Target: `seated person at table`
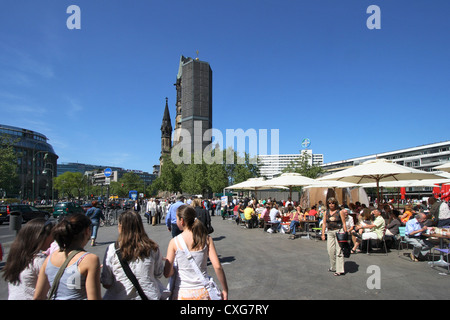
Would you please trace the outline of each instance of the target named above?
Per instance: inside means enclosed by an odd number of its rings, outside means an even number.
[[[309,212],[310,217],[311,216],[314,216],[316,220],[318,213],[316,210],[316,206],[314,205]]]
[[[370,210],[371,209],[365,208],[361,211],[363,212],[358,216],[358,220],[357,224],[358,228],[355,227],[354,231],[359,233],[360,236],[363,232],[369,232],[370,230],[362,227],[366,226],[364,225],[372,224],[373,220],[374,220]]]
[[[265,210],[264,206],[262,204],[258,203],[255,212],[258,219],[258,223],[260,227],[261,226],[264,224],[264,218],[263,214]]]
[[[385,220],[381,215],[381,211],[377,209],[373,209],[372,213],[375,218],[373,223],[369,224],[361,225],[354,227],[357,231],[360,229],[364,229],[371,230],[368,232],[363,232],[362,235],[359,233],[354,231],[352,234],[356,237],[355,247],[352,249],[352,253],[357,253],[356,249],[360,243],[364,240],[372,239],[377,240],[375,239],[382,240],[385,230]]]
[[[349,209],[348,209],[345,208],[340,211],[343,212],[345,217],[345,220],[347,231],[350,235],[351,234],[355,227],[353,217],[349,215]],[[355,241],[356,240],[352,241],[355,242]]]
[[[419,261],[424,261],[426,255],[434,245],[430,241],[421,238],[421,234],[426,231],[428,227],[425,225],[426,219],[426,215],[423,213],[419,213],[415,215],[414,219],[410,219],[406,224],[405,233],[405,241],[410,244],[414,247],[413,251],[410,255],[411,260],[416,262]]]
[[[293,205],[288,205],[288,209],[290,221],[290,225],[289,229],[291,234],[290,239],[295,239],[296,231],[296,229],[300,222],[299,221],[299,213],[291,206]]]
[[[404,211],[405,212],[401,215],[399,215],[399,217],[403,225],[405,225],[408,221],[413,216],[413,212],[412,207],[411,205],[406,205]]]
[[[257,226],[258,220],[257,222],[257,217],[254,210],[253,211],[253,207],[251,203],[248,203],[247,208],[244,209],[244,217],[248,222],[248,228],[256,228]]]
[[[394,237],[399,234],[399,229],[402,225],[402,224],[398,216],[399,216],[399,212],[398,210],[394,210],[389,212],[389,216],[386,228],[386,236]]]
[[[269,221],[273,224],[272,229],[275,231],[280,231],[281,227],[281,219],[279,219],[281,216],[279,211],[278,210],[278,205],[275,203],[273,203],[272,207],[269,213],[270,220]]]

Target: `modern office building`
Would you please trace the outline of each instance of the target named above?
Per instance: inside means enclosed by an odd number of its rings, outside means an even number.
[[[366,161],[381,158],[389,160],[400,165],[402,165],[425,171],[434,171],[433,168],[450,160],[450,141],[440,142],[386,152],[359,157],[322,164],[321,167],[330,173],[336,172],[350,167],[358,165]],[[411,197],[418,198],[431,196],[432,192],[432,187],[409,187],[405,189],[407,197]]]
[[[156,179],[157,175],[146,172],[139,170],[133,170],[116,167],[100,165],[95,165],[79,163],[62,163],[58,165],[58,176],[67,171],[72,172],[79,172],[90,176],[93,184],[97,185],[101,185],[105,183],[105,177],[103,173],[106,168],[110,168],[113,173],[109,181],[118,181],[125,173],[130,172],[137,174],[141,180],[146,184],[144,185],[149,185]]]
[[[302,150],[302,154],[287,154],[265,155],[258,155],[257,158],[260,165],[260,174],[268,179],[270,179],[282,173],[282,171],[286,168],[292,163],[300,159],[305,152],[308,156],[308,161],[310,165],[321,165],[323,162],[323,154],[313,154],[311,150]]]
[[[38,199],[47,199],[51,198],[52,182],[52,177],[55,177],[57,173],[57,161],[58,157],[53,148],[48,142],[49,139],[43,134],[38,132],[22,128],[5,125],[0,125],[0,134],[12,142],[14,150],[17,155],[17,165],[18,182],[11,194],[6,197],[16,197],[27,200]]]
[[[378,158],[382,158],[390,160],[398,164],[426,171],[432,171],[434,167],[446,162],[450,161],[450,141],[444,141],[420,146],[375,154],[327,163],[321,165],[322,168],[329,172],[334,172],[358,165],[368,160],[372,160]]]

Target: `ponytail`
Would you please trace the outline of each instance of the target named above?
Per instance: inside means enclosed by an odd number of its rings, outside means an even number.
[[[63,251],[70,247],[74,242],[80,241],[84,231],[91,226],[91,221],[88,217],[82,214],[73,214],[65,218],[57,224],[53,230],[53,235],[55,240],[58,244],[61,250]]]
[[[179,218],[183,218],[187,228],[193,233],[193,242],[192,249],[202,249],[207,244],[208,232],[206,226],[196,217],[196,213],[195,209],[191,206],[185,205],[181,205],[177,210],[177,215]]]

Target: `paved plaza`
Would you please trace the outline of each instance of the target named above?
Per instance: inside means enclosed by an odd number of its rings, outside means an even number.
[[[444,269],[430,267],[427,262],[412,262],[402,255],[409,250],[400,251],[400,257],[397,250],[391,250],[387,256],[374,253],[370,255],[363,253],[356,254],[345,260],[346,275],[338,277],[327,271],[329,264],[325,241],[301,238],[289,240],[287,234],[271,234],[259,229],[247,229],[230,220],[224,220],[220,217],[212,216],[212,223],[215,230],[212,235],[221,261],[227,277],[229,288],[229,298],[233,300],[314,300],[342,299],[363,300],[375,299],[390,300],[409,300],[424,299],[428,300],[449,299],[450,275],[443,274]],[[85,249],[98,255],[102,259],[109,243],[115,241],[117,234],[117,226],[103,227],[99,229],[98,245],[94,247],[87,245]],[[153,226],[144,224],[149,236],[159,244],[164,256],[171,236],[164,224]],[[7,285],[1,278],[0,283],[0,300],[7,300]],[[217,279],[210,263],[208,269],[209,273]],[[6,254],[10,244],[4,244]],[[163,283],[167,283],[167,279],[162,279]]]

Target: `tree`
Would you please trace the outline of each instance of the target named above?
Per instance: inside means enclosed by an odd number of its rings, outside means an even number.
[[[170,155],[164,155],[162,161],[161,171],[158,183],[161,191],[177,192],[181,191],[181,185],[182,176],[181,172],[182,172],[185,165],[184,164],[176,165],[172,162]]]
[[[230,148],[228,148],[224,156],[225,160],[225,169],[230,180],[229,183],[234,184],[242,182],[247,180],[250,178],[260,177],[259,166],[260,166],[254,158],[251,158],[249,154],[245,153],[243,157],[239,156],[236,151],[235,151]]]
[[[66,196],[67,194],[67,198],[71,199],[75,198],[75,194],[79,199],[83,193],[84,195],[84,190],[86,186],[86,182],[85,177],[82,173],[78,172],[69,172],[69,171],[60,175],[54,179],[54,186],[55,190],[58,190],[60,198]]]
[[[202,194],[206,192],[208,186],[208,182],[206,176],[207,171],[205,163],[197,164],[193,163],[186,166],[186,170],[182,171],[182,180],[180,184],[181,190],[184,192],[192,194]]]
[[[213,193],[218,193],[222,192],[224,188],[228,186],[228,178],[227,173],[225,167],[225,166],[226,165],[213,163],[214,164],[208,165],[207,164],[206,170],[206,174],[207,182],[208,186]]]
[[[126,194],[128,194],[128,191],[133,190],[143,190],[144,188],[143,180],[135,173],[131,172],[127,172],[119,179],[119,183],[120,185],[124,184],[122,188],[126,190]]]
[[[13,146],[13,141],[6,136],[0,136],[0,189],[3,189],[8,194],[16,191],[17,187],[19,183],[17,172],[17,166],[18,168],[17,160],[17,156],[15,153]],[[0,197],[4,195],[0,194]]]
[[[316,179],[320,174],[324,172],[324,171],[321,167],[314,164],[310,164],[310,160],[311,156],[309,154],[305,153],[301,153],[299,159],[297,160],[292,161],[283,171],[284,172],[293,172],[298,173],[306,177],[313,178],[311,179]]]

